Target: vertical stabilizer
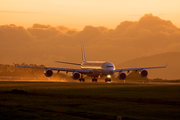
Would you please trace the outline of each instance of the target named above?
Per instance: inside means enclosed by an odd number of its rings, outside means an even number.
[[[83,41],[82,42],[82,61],[85,62],[86,62],[86,58],[85,53]]]

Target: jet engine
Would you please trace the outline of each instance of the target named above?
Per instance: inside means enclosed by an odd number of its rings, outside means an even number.
[[[147,70],[141,70],[139,73],[141,77],[147,77],[148,73]]]
[[[126,78],[126,74],[123,72],[119,72],[118,77],[120,80],[125,80]]]
[[[50,69],[46,69],[48,70],[44,71],[45,76],[47,77],[51,77],[53,75],[53,71]]]
[[[80,77],[80,73],[76,72],[74,72],[72,73],[72,77],[74,80],[78,80]]]

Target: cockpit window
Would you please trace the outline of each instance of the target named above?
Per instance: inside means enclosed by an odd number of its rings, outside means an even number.
[[[112,66],[106,66],[109,67],[114,67]]]

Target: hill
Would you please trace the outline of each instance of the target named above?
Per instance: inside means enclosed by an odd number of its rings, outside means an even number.
[[[116,64],[116,68],[124,68],[141,67],[145,67],[158,66],[162,66],[167,64],[168,62],[168,65],[166,69],[158,69],[148,70],[149,73],[148,78],[152,79],[153,78],[171,79],[180,79],[180,52],[166,52],[168,53],[157,54],[155,55],[142,57],[130,60],[117,65]]]

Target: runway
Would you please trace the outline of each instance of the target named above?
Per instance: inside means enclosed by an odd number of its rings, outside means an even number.
[[[20,77],[15,77],[5,76],[1,76],[0,79],[0,81],[18,82],[60,82],[75,83],[98,83],[96,84],[101,83],[106,83],[105,81],[101,79],[96,82],[92,82],[92,80],[90,79],[86,79],[85,82],[79,82],[79,80],[67,79],[55,79],[51,78],[45,79],[34,78]],[[124,84],[165,84],[174,85],[178,84],[178,85],[180,84],[180,80],[163,80],[161,81],[147,80],[142,81],[144,80],[113,80],[110,82],[106,82],[108,83],[115,84],[113,83]]]
[[[113,81],[110,83],[106,83],[102,80],[99,80],[96,84],[88,80],[84,82],[74,81],[72,82],[68,80],[65,81],[61,80],[57,81],[33,80],[27,80],[23,79],[14,80],[4,79],[0,81],[0,111],[1,119],[11,119],[18,118],[25,119],[29,118],[34,119],[69,119],[78,120],[95,119],[112,120],[116,119],[116,115],[121,115],[123,119],[136,119],[140,120],[149,119],[155,119],[162,120],[177,119],[179,118],[180,104],[180,99],[179,95],[180,85],[179,83],[155,82],[147,83],[137,82],[133,82]]]

